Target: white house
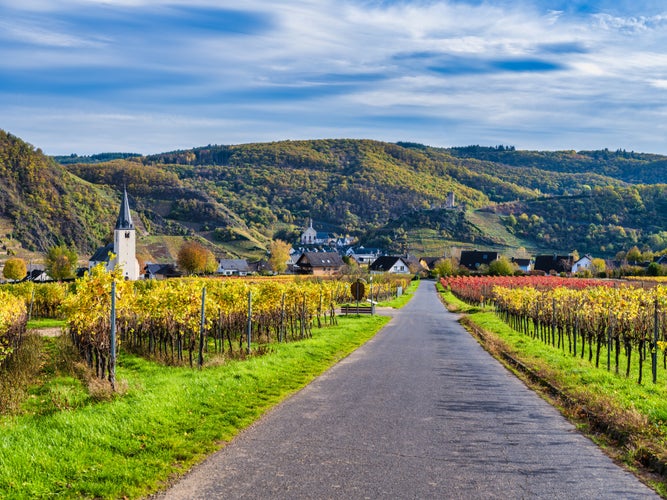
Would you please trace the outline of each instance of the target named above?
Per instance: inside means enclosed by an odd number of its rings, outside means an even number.
[[[136,231],[133,223],[131,217],[128,198],[126,188],[124,190],[119,214],[114,231],[114,239],[113,244],[109,244],[98,249],[89,261],[89,269],[100,263],[105,263],[107,270],[111,271],[118,267],[122,268],[124,277],[129,280],[138,280],[141,276],[139,263],[136,257]],[[113,259],[110,257],[113,253]]]
[[[384,272],[398,274],[411,274],[409,264],[405,258],[393,256],[381,256],[370,264],[369,269],[372,273],[380,273]]]
[[[225,276],[245,276],[248,274],[249,270],[248,262],[244,259],[219,259],[218,264],[217,273],[221,274]]]
[[[589,255],[585,255],[575,262],[573,263],[571,271],[573,275],[574,274],[585,271],[594,271],[593,262],[593,258]]]

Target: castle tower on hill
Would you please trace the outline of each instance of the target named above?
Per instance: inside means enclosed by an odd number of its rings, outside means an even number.
[[[125,278],[129,280],[136,280],[140,278],[140,272],[138,260],[136,258],[136,231],[132,221],[127,193],[126,189],[124,189],[122,202],[114,231],[113,253],[115,257],[107,263],[107,270],[113,270],[118,266],[122,267]]]

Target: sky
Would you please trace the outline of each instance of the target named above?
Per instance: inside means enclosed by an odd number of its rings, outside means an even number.
[[[0,127],[52,155],[127,152],[149,154],[216,144],[234,144],[302,139],[351,138],[416,142],[439,147],[504,144],[530,150],[584,150],[608,148],[667,154],[667,4],[662,0],[440,0],[171,0],[0,0]]]

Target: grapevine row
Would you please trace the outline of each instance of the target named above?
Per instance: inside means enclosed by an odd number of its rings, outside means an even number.
[[[19,346],[26,330],[27,316],[25,304],[23,300],[3,290],[0,290],[0,366],[1,368],[5,361]]]
[[[335,311],[339,303],[352,300],[349,282],[333,280],[288,280],[188,279],[136,282],[124,281],[120,275],[96,268],[76,282],[76,291],[65,299],[65,314],[68,319],[69,333],[90,366],[103,378],[109,369],[111,317],[111,283],[115,281],[118,338],[123,349],[172,364],[193,364],[198,349],[230,356],[245,356],[243,345],[248,346],[248,333],[255,348],[262,350],[268,343],[297,340],[311,336],[313,326],[321,327],[337,323]],[[397,286],[406,286],[406,280],[381,279],[373,286],[373,298],[377,300],[394,293]],[[202,326],[202,302],[204,322]]]
[[[478,303],[487,300],[494,304],[497,315],[517,331],[538,339],[573,356],[586,358],[597,367],[604,363],[603,354],[606,354],[606,368],[617,373],[623,371],[627,378],[631,375],[632,359],[636,357],[638,366],[637,381],[642,383],[645,362],[651,356],[654,382],[656,378],[658,350],[667,345],[667,287],[659,286],[644,288],[603,280],[585,280],[551,277],[535,279],[529,278],[490,279],[468,278],[441,281],[444,286],[450,286],[451,291],[464,300]],[[667,369],[667,350],[663,349],[662,362],[663,368]]]

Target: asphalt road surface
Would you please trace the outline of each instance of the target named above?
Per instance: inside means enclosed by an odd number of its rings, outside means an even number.
[[[594,499],[658,498],[652,491],[614,463],[549,405],[487,354],[440,303],[432,282],[422,282],[410,304],[395,313],[393,319],[375,338],[257,422],[160,497],[169,499],[262,498],[309,499],[344,498],[531,499],[535,498]]]

